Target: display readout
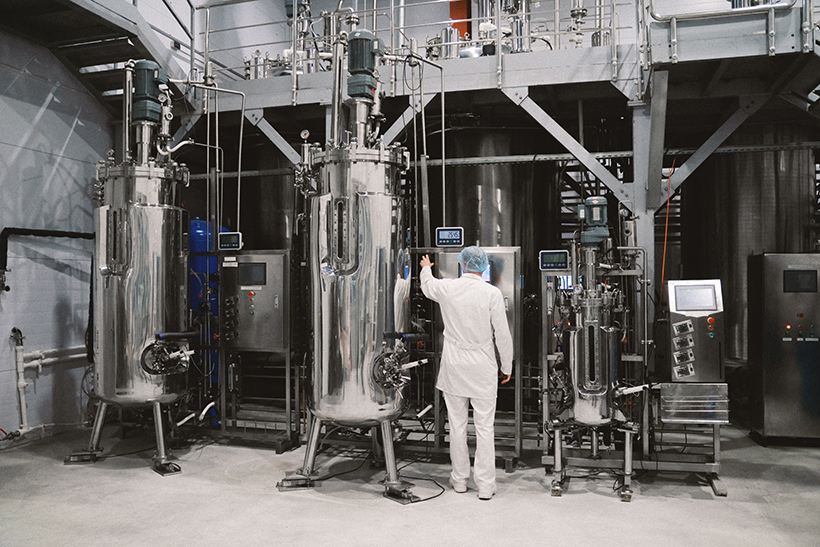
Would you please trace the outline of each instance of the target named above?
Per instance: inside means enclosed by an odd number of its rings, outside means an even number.
[[[464,243],[464,238],[463,236],[464,232],[462,227],[440,227],[436,229],[436,247],[461,247]]]
[[[242,236],[240,232],[223,232],[218,234],[218,246],[220,250],[239,250],[243,247],[242,240]]]
[[[543,271],[564,271],[569,270],[569,252],[565,250],[545,250],[539,252],[540,269]]]

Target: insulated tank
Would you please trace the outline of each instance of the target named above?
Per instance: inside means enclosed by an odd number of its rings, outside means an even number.
[[[188,171],[184,166],[152,157],[158,145],[157,138],[170,119],[170,100],[157,86],[165,79],[163,71],[153,62],[140,61],[127,68],[125,107],[124,161],[116,166],[113,156],[98,165],[95,192],[98,205],[94,212],[96,237],[94,293],[94,343],[95,363],[94,392],[102,401],[123,406],[141,406],[157,403],[165,404],[176,401],[184,391],[187,356],[179,353],[187,349],[187,341],[158,342],[156,334],[185,333],[188,329],[188,263],[183,241],[187,228],[186,214],[179,206],[178,184],[188,181]],[[131,72],[135,73],[133,103],[131,96]]]
[[[398,192],[400,171],[406,167],[406,158],[401,148],[363,148],[354,143],[346,148],[313,149],[311,160],[321,185],[317,195],[311,198],[311,252],[313,299],[314,354],[310,408],[316,417],[345,425],[374,425],[400,417],[406,404],[400,388],[386,387],[377,381],[376,368],[394,351],[395,343],[388,333],[400,332],[407,322],[406,300],[409,293],[409,254],[406,243],[407,233]]]
[[[749,255],[763,253],[804,253],[814,251],[813,231],[815,200],[815,171],[814,152],[809,149],[787,149],[713,155],[683,184],[681,205],[682,215],[681,242],[682,278],[701,279],[720,278],[724,288],[726,356],[731,358],[748,359],[748,339],[747,262]],[[811,140],[804,129],[798,126],[782,127],[762,125],[748,127],[729,138],[730,145],[784,145]]]

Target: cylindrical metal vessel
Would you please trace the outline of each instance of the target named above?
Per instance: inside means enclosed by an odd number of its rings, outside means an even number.
[[[802,253],[814,251],[815,173],[814,151],[810,149],[786,149],[779,151],[766,151],[712,155],[682,186],[681,247],[682,279],[720,278],[724,288],[726,357],[748,359],[748,337],[747,262],[749,255],[764,253]],[[728,143],[732,145],[784,145],[811,140],[805,128],[794,124],[787,127],[764,125],[750,126],[730,137]]]
[[[320,187],[317,195],[311,199],[311,246],[314,352],[310,409],[318,418],[346,425],[373,425],[399,417],[406,406],[400,389],[382,387],[374,376],[374,366],[386,355],[393,351],[395,342],[384,334],[401,331],[406,325],[408,311],[406,304],[409,293],[409,254],[407,248],[407,234],[398,193],[400,171],[407,165],[402,149],[366,148],[353,145],[348,148],[333,148],[324,153],[318,148],[311,149],[311,163],[318,175]]]
[[[565,331],[563,345],[565,354],[571,374],[574,391],[574,398],[572,407],[574,420],[579,423],[593,426],[609,424],[614,420],[613,401],[613,388],[618,376],[619,356],[619,330],[615,327],[602,327],[592,321],[580,327],[574,327]]]
[[[104,197],[102,205],[95,210],[96,246],[96,260],[94,302],[95,394],[103,401],[123,406],[141,406],[154,403],[169,403],[179,399],[185,388],[185,374],[150,374],[143,366],[143,355],[156,343],[155,334],[188,331],[187,292],[187,256],[183,250],[183,238],[187,221],[184,211],[175,205],[175,167],[159,167],[151,163],[144,166],[125,164],[118,166],[103,162],[98,166],[98,177]]]

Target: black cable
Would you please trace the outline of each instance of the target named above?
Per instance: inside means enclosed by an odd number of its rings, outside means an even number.
[[[315,479],[313,479],[313,482],[322,482],[327,480],[333,478],[350,473],[354,472],[360,469],[368,459],[372,453],[368,452],[357,467],[346,471],[343,471]]]
[[[446,490],[443,486],[434,479],[428,478],[419,477],[405,476],[404,478],[415,480],[421,480],[425,481],[432,482],[439,487],[440,491],[438,493],[428,497],[419,499],[415,503],[425,502],[436,498],[442,495]]]

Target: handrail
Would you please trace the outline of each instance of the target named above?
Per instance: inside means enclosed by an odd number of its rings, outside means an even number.
[[[671,22],[673,18],[679,21],[685,21],[696,20],[762,13],[766,13],[772,10],[791,9],[795,4],[797,0],[790,0],[788,3],[784,2],[779,2],[772,4],[764,4],[742,8],[709,12],[696,12],[685,14],[661,15],[656,12],[654,6],[654,0],[649,0],[650,7],[649,11],[652,18],[660,22]]]

